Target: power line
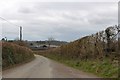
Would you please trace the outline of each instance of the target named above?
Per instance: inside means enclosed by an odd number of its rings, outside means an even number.
[[[1,17],[0,18],[1,19],[7,22],[8,22],[8,23],[18,27],[20,27],[20,41],[22,41],[22,27],[10,22],[10,21],[7,20]]]
[[[7,22],[8,22],[8,23],[13,25],[19,27],[18,25],[14,24],[7,20],[1,17],[0,18],[1,19]]]

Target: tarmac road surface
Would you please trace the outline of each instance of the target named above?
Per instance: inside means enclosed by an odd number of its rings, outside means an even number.
[[[22,65],[9,69],[2,72],[2,77],[5,78],[98,78],[98,77],[89,73],[86,73],[79,70],[74,69],[70,67],[66,66],[65,65],[49,59],[45,57],[37,55],[35,55],[36,58],[32,61],[28,63]]]

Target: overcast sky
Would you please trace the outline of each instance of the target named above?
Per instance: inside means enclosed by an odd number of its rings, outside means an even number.
[[[0,20],[2,22],[0,25],[1,27],[2,25],[2,35],[3,37],[7,37],[9,39],[14,39],[18,37],[19,37],[19,26],[23,26],[23,39],[26,40],[47,40],[47,38],[52,36],[53,37],[57,40],[70,41],[72,41],[80,38],[84,36],[89,35],[98,31],[104,30],[105,28],[111,26],[116,25],[118,24],[117,20],[118,14],[118,3],[111,0],[111,2],[108,2],[108,0],[106,0],[106,2],[83,2],[73,2],[72,0],[64,2],[65,1],[60,2],[50,1],[52,2],[45,0],[44,2],[39,0],[4,0],[0,2],[0,17],[2,17],[14,24],[11,24],[2,20]],[[19,25],[18,26],[14,26],[17,25]]]

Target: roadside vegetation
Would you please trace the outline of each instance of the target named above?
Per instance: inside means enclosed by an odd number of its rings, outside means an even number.
[[[114,78],[114,77],[116,78],[120,76],[119,74],[120,70],[119,68],[120,50],[120,39],[118,38],[119,26],[111,26],[113,27],[108,27],[107,29],[88,36],[86,36],[73,42],[71,42],[65,45],[63,45],[60,47],[46,51],[35,52],[37,53],[35,54],[39,54],[49,58],[53,59],[70,66],[84,71],[93,73],[101,77]]]
[[[88,59],[86,60],[82,59],[84,60],[77,59],[73,59],[68,57],[68,58],[63,56],[63,57],[58,56],[60,55],[55,55],[51,53],[47,52],[43,53],[40,54],[40,52],[36,54],[42,55],[49,58],[57,61],[71,67],[78,69],[83,71],[92,73],[100,77],[107,78],[117,78],[118,76],[119,70],[118,72],[119,65],[118,67],[118,62],[117,61],[113,61],[108,58],[105,58],[101,60],[97,59]]]
[[[31,61],[32,60],[34,59],[34,56],[32,51],[28,48],[27,47],[18,45],[13,43],[7,42],[2,42],[2,68],[4,69],[12,67],[16,65]]]

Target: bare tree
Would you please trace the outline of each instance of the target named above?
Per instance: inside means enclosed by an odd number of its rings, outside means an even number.
[[[15,41],[19,41],[19,37],[17,37],[13,40]]]
[[[54,41],[54,38],[53,37],[49,37],[48,40],[48,44],[50,48],[50,46],[52,41]]]
[[[107,41],[107,51],[109,52],[110,49],[111,39],[114,35],[114,27],[110,27],[105,30]]]

